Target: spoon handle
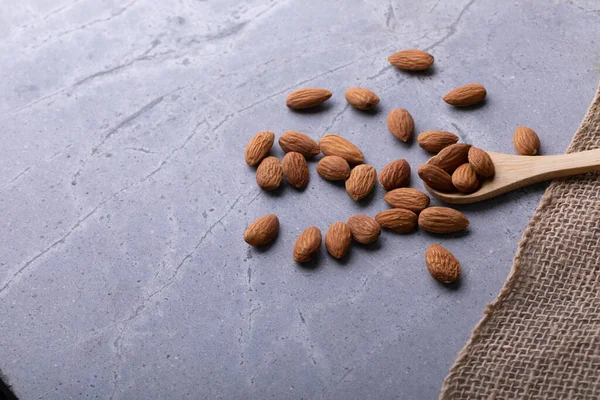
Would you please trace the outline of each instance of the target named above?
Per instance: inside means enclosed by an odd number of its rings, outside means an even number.
[[[594,172],[600,171],[600,149],[586,151],[559,155],[534,157],[526,157],[531,159],[532,163],[531,177],[539,181],[562,177],[570,176],[583,173]]]

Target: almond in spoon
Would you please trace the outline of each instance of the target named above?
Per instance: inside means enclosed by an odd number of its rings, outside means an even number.
[[[418,174],[425,184],[436,190],[447,192],[452,192],[456,190],[453,184],[451,175],[442,169],[434,165],[430,164],[422,164],[418,169]]]
[[[476,173],[473,167],[469,163],[465,163],[460,166],[456,169],[452,175],[452,182],[455,187],[461,192],[466,193],[471,193],[475,192],[478,188],[480,183]]]

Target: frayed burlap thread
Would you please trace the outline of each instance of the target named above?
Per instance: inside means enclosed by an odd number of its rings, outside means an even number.
[[[554,400],[577,399],[600,399],[600,173],[592,173],[581,176],[557,180],[548,187],[519,244],[511,271],[500,294],[489,306],[465,347],[461,350],[442,387],[439,399],[535,399]],[[568,150],[569,153],[600,148],[600,86],[593,101]]]

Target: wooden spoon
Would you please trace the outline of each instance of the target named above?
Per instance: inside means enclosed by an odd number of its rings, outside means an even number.
[[[467,194],[457,192],[449,193],[438,191],[426,185],[426,189],[434,196],[445,202],[453,204],[467,204],[489,199],[504,193],[529,185],[551,179],[585,173],[600,171],[600,149],[567,154],[547,156],[527,156],[511,155],[492,152],[488,152],[494,163],[495,169],[495,174],[493,178],[485,180],[479,189],[475,193]]]

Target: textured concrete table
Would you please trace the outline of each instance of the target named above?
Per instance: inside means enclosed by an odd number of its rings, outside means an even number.
[[[0,369],[21,398],[344,398],[434,398],[452,361],[504,281],[521,234],[545,186],[538,185],[483,204],[461,208],[472,221],[468,233],[441,238],[421,232],[411,235],[384,233],[376,246],[352,248],[349,258],[340,263],[323,254],[313,269],[302,268],[290,261],[294,238],[308,225],[326,226],[359,211],[372,215],[385,207],[380,187],[369,201],[355,204],[340,186],[319,179],[311,162],[311,183],[303,193],[286,187],[273,195],[259,191],[254,181],[254,171],[243,163],[243,148],[256,131],[296,129],[317,138],[326,132],[340,133],[357,143],[377,170],[394,158],[407,158],[414,169],[429,157],[416,144],[404,145],[390,136],[384,119],[391,108],[405,107],[414,115],[417,130],[444,129],[456,132],[463,140],[493,151],[512,152],[512,131],[521,123],[539,132],[544,154],[564,152],[594,93],[600,70],[599,5],[593,0],[552,1],[341,1],[153,1],[34,0],[5,3],[0,12],[0,131],[3,139],[0,148]],[[424,268],[424,250],[432,242],[443,242],[464,264],[461,284],[450,289],[434,282]],[[267,250],[254,250],[241,241],[244,229],[256,216],[275,211],[282,221],[279,239]],[[283,105],[287,92],[305,86],[325,87],[335,92],[327,107],[318,113],[293,113]],[[386,57],[396,50],[414,47],[428,50],[437,58],[434,70],[424,74],[407,74],[389,67]],[[470,110],[454,110],[440,100],[446,90],[470,82],[483,82],[489,93],[486,105]],[[349,86],[368,86],[382,97],[378,113],[366,114],[347,107],[342,92]],[[422,187],[413,170],[413,187]]]

